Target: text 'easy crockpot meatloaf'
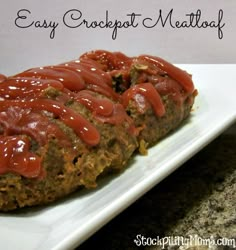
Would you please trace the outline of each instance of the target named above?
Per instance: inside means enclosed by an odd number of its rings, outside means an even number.
[[[110,171],[123,169],[134,152],[138,150],[142,153],[146,152],[147,147],[155,144],[159,139],[178,126],[189,114],[197,92],[194,88],[191,77],[188,73],[155,56],[142,55],[137,57],[129,57],[119,52],[114,53],[99,50],[85,53],[77,60],[53,66],[34,68],[10,77],[0,76],[0,210],[5,211],[22,207],[48,203],[66,195],[83,186],[87,188],[96,187],[96,180],[99,175]]]

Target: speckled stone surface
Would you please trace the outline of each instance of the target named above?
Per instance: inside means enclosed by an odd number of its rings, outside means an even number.
[[[190,237],[197,236],[201,239],[220,239],[224,238],[236,240],[236,124],[226,131],[181,167],[114,219],[79,247],[78,250],[93,249],[95,245],[99,249],[119,250],[132,249],[161,249],[161,246],[137,246],[134,241],[143,236],[152,239],[177,236],[185,238]],[[167,244],[164,249],[189,249],[193,250],[198,249],[233,249],[234,245],[216,246],[212,247],[202,245],[188,246],[181,246],[178,244]]]

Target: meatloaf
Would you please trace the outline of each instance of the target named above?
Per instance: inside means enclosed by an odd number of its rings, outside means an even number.
[[[82,55],[76,60],[53,66],[48,66],[30,69],[10,77],[0,75],[0,210],[5,211],[52,202],[82,187],[89,188],[96,188],[98,176],[113,171],[121,170],[126,167],[129,160],[137,152],[147,154],[147,148],[155,144],[170,131],[176,128],[185,119],[189,116],[197,92],[192,82],[191,75],[158,57],[146,55],[134,57],[129,57],[119,52],[110,52],[102,50],[95,50]]]

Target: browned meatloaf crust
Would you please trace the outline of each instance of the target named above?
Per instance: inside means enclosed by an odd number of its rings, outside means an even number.
[[[159,58],[143,56],[130,58],[121,53],[113,53],[105,51],[92,51],[81,56],[79,60],[63,64],[59,66],[32,69],[8,78],[0,75],[0,101],[3,105],[0,109],[0,149],[3,149],[5,144],[13,152],[7,163],[17,162],[16,158],[19,150],[19,142],[29,141],[28,153],[33,154],[34,159],[39,159],[40,164],[33,165],[33,170],[26,169],[28,165],[14,167],[15,165],[8,166],[0,165],[0,210],[5,211],[23,207],[44,204],[54,201],[82,187],[91,188],[95,187],[98,176],[111,170],[120,170],[124,169],[132,155],[138,150],[142,153],[146,153],[146,148],[153,145],[170,131],[176,128],[183,120],[189,116],[196,94],[190,75]],[[65,116],[55,113],[52,106],[58,103],[68,110],[81,115],[92,126],[89,140],[66,120]],[[27,82],[27,86],[17,96],[12,92],[7,92],[10,86],[18,86],[19,80]],[[38,90],[34,90],[33,94],[29,91],[35,78],[39,84],[48,84]],[[18,141],[18,148],[11,148],[13,139]],[[53,101],[53,105],[45,111],[48,100]],[[155,97],[159,97],[159,102],[155,103]],[[105,88],[103,81],[107,81]],[[36,126],[29,126],[30,122]],[[33,105],[36,99],[37,105]],[[78,82],[79,86],[73,85]],[[98,107],[104,109],[99,111]],[[0,157],[4,157],[3,152]],[[46,132],[42,131],[43,127]],[[108,110],[112,107],[112,111]]]

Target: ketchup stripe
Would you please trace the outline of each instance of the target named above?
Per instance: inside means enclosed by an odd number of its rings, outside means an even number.
[[[165,114],[165,108],[162,102],[160,95],[151,83],[140,83],[142,84],[135,85],[127,90],[123,93],[123,104],[126,108],[128,106],[129,102],[130,99],[134,98],[135,95],[140,94],[146,97],[146,98],[151,104],[157,116],[161,117],[162,116]]]
[[[150,56],[146,55],[139,56],[140,59],[143,59],[154,64],[155,64],[164,71],[166,72],[182,86],[188,93],[192,93],[194,90],[194,86],[192,81],[191,76],[184,71],[178,68],[172,64],[159,57]]]
[[[29,102],[19,101],[18,102],[14,101],[4,101],[4,103],[0,106],[0,110],[1,112],[12,106],[17,106],[22,108],[25,109],[29,108],[35,110],[44,110],[52,113],[56,115],[67,125],[72,128],[77,134],[81,136],[82,140],[83,140],[88,144],[92,146],[94,146],[98,144],[100,139],[100,136],[96,128],[92,126],[88,120],[82,117],[82,116],[71,109],[66,107],[63,105],[55,101],[51,100],[47,99],[49,100],[38,100]]]

